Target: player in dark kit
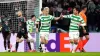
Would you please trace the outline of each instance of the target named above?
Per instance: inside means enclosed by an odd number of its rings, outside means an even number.
[[[26,19],[22,16],[22,12],[20,11],[18,11],[18,31],[16,41],[16,52],[17,50],[20,42],[21,43],[24,39],[28,40],[27,30],[26,23]],[[30,42],[27,42],[30,50],[31,50]]]
[[[9,18],[6,16],[5,16],[1,18],[1,23],[2,29],[2,33],[4,40],[4,44],[5,52],[10,52],[10,38],[11,34],[10,29],[11,22],[10,18]],[[9,48],[6,47],[7,45],[8,47]]]

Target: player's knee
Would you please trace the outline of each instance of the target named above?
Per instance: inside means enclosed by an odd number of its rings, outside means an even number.
[[[89,36],[87,36],[86,39],[89,40]]]
[[[78,44],[78,39],[75,39],[74,42],[74,44]]]
[[[46,39],[45,44],[48,44],[48,40],[47,41]]]
[[[77,45],[78,43],[79,42],[75,42],[73,43]]]
[[[41,44],[45,44],[46,43],[44,39],[43,41],[42,39]]]
[[[74,43],[74,41],[72,40],[70,40],[70,43]]]
[[[19,42],[19,38],[17,36],[16,41],[17,42]]]
[[[41,42],[44,43],[45,43],[45,39],[41,37]]]
[[[16,39],[16,42],[19,42],[19,39]]]
[[[23,40],[21,39],[17,42],[21,43]]]
[[[46,44],[43,42],[41,42],[41,44]]]
[[[45,41],[40,42],[43,43],[45,44]]]
[[[34,40],[35,39],[32,39],[28,38],[27,41],[28,42],[32,42],[33,44]]]

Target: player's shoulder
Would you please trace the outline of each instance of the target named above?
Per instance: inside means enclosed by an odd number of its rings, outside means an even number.
[[[75,16],[74,14],[69,14],[70,17]]]
[[[54,16],[53,15],[49,15],[50,18],[54,18]]]
[[[42,15],[38,17],[40,19],[44,17],[44,15]]]

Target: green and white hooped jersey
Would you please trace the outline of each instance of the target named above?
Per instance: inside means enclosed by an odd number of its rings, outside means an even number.
[[[74,32],[79,31],[79,24],[78,26],[79,23],[83,24],[84,27],[85,25],[85,23],[83,19],[79,16],[73,15],[75,14],[71,14],[69,15],[65,15],[62,17],[71,19],[70,27],[69,28],[69,32]]]
[[[31,21],[33,20],[28,20],[27,23],[27,32],[31,33],[36,32],[36,27],[35,22]]]
[[[39,22],[40,21],[41,22],[40,31],[41,32],[50,32],[51,22],[52,19],[54,19],[54,17],[50,15],[46,16],[44,15],[42,15],[39,17],[40,18],[35,21]]]

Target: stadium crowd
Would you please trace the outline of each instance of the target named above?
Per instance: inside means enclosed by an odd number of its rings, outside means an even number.
[[[50,9],[50,14],[56,17],[59,17],[61,13],[64,15],[73,13],[72,12],[73,7],[77,6],[76,5],[80,6],[80,9],[82,5],[86,5],[88,9],[86,14],[87,16],[87,24],[89,32],[99,32],[100,30],[100,18],[99,20],[100,16],[100,0],[43,0],[43,7],[49,7]],[[51,29],[53,29],[52,32],[56,32],[56,28],[60,28],[66,31],[68,31],[70,20],[68,18],[67,20],[65,19],[61,20],[57,20],[59,21],[52,20],[52,24],[51,22],[52,26]]]

